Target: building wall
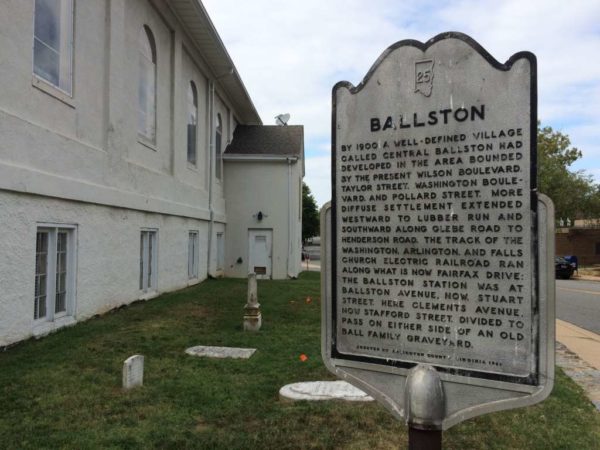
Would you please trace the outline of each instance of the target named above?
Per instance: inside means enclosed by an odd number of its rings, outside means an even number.
[[[104,148],[105,132],[103,118],[106,106],[103,89],[106,78],[105,71],[97,68],[105,67],[108,60],[108,51],[103,44],[107,39],[106,29],[107,9],[105,0],[77,2],[76,9],[76,50],[74,54],[74,86],[72,98],[36,78],[33,74],[34,1],[10,0],[2,3],[0,51],[0,104],[3,116],[0,123],[15,118],[38,129],[47,138],[49,131],[61,138],[77,142],[85,153]],[[3,160],[13,160],[36,165],[50,171],[58,171],[62,165],[52,159],[52,148],[35,152],[13,145],[6,145],[2,152]],[[72,164],[77,167],[77,159]],[[7,137],[14,139],[14,134]],[[28,143],[34,142],[35,136]]]
[[[248,273],[249,252],[248,229],[273,229],[272,256],[272,279],[284,279],[288,277],[296,277],[300,271],[301,253],[301,193],[302,165],[301,160],[288,165],[287,161],[255,162],[228,160],[225,164],[226,183],[225,187],[228,215],[225,261],[225,275],[233,277],[247,277]],[[265,217],[260,222],[256,216],[260,210]],[[243,262],[237,263],[239,257]]]
[[[0,222],[4,229],[0,241],[0,340],[0,347],[139,299],[187,286],[188,231],[199,231],[199,279],[224,273],[217,270],[216,233],[224,233],[227,219],[223,194],[227,180],[215,182],[211,146],[214,142],[214,118],[218,110],[224,118],[223,149],[231,139],[236,115],[230,97],[185,32],[164,0],[83,0],[75,2],[73,69],[73,88],[71,97],[33,75],[33,51],[34,1],[4,1],[0,18],[0,196]],[[40,223],[76,225],[76,305],[73,316],[53,324],[42,324],[33,320],[36,231]],[[157,133],[154,145],[141,142],[137,133],[138,41],[142,25],[149,25],[157,45]],[[139,290],[140,262],[140,230],[145,227],[158,229],[158,282],[156,292],[147,295]],[[191,79],[198,89],[198,161],[195,165],[187,163],[187,92]]]
[[[206,278],[207,270],[208,222],[200,220],[52,199],[26,194],[0,192],[0,221],[3,225],[3,237],[0,241],[0,272],[2,276],[0,283],[0,347],[36,334],[52,331],[52,325],[44,322],[35,322],[33,318],[36,239],[37,226],[41,223],[76,225],[76,230],[75,299],[76,305],[74,319],[78,321],[141,298],[148,298],[163,292],[178,289],[197,283]],[[157,292],[147,294],[139,289],[140,263],[140,233],[142,228],[156,229],[158,234],[158,267]],[[189,231],[199,231],[198,278],[188,279],[188,241]]]
[[[572,228],[565,232],[556,234],[556,255],[561,256],[573,255],[578,257],[578,261],[580,265],[600,264],[600,229],[584,229]]]
[[[229,116],[234,115],[226,93],[221,90],[218,83],[208,81],[210,72],[164,2],[143,0],[76,1],[73,97],[69,96],[32,75],[33,2],[10,1],[1,14],[0,69],[0,189],[33,192],[43,195],[208,220],[210,216],[209,194],[211,129],[215,125],[209,113],[221,112],[226,125],[230,123]],[[150,26],[157,44],[157,133],[155,146],[142,143],[137,134],[138,35],[144,24]],[[186,96],[190,78],[197,83],[199,94],[199,118],[198,167],[187,165]],[[211,205],[219,221],[226,222],[222,186],[215,183]],[[223,149],[232,136],[233,128],[227,125],[223,135]]]
[[[188,50],[185,46],[182,55],[182,81],[180,87],[177,91],[178,95],[178,104],[182,105],[177,112],[176,119],[177,135],[179,139],[178,147],[186,146],[187,142],[182,138],[186,135],[188,122],[187,99],[189,86],[192,81],[196,87],[198,96],[197,153],[197,160],[195,165],[188,162],[186,152],[176,152],[175,164],[176,174],[183,182],[200,190],[201,202],[208,205],[208,197],[210,174],[210,155],[208,151],[210,134],[209,130],[210,125],[208,120],[209,112],[209,81],[196,63],[192,55],[192,50]]]

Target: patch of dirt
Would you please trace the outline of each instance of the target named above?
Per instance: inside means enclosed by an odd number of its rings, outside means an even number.
[[[202,433],[203,432],[209,431],[212,427],[207,423],[206,423],[202,417],[196,417],[195,420],[196,420],[196,424],[194,428],[196,432]]]
[[[204,318],[209,317],[211,311],[207,307],[195,304],[185,303],[186,304],[181,304],[174,307],[171,310],[174,315],[178,315],[180,314],[187,317],[198,318]]]

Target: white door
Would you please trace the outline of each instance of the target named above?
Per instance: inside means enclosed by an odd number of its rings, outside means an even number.
[[[271,278],[272,272],[272,230],[249,230],[249,264],[248,273],[256,273],[258,279],[267,279]]]

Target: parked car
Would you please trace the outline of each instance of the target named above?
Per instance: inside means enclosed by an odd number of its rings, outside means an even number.
[[[563,257],[555,257],[555,274],[556,278],[567,279],[571,278],[573,274],[574,270],[573,266]]]
[[[570,263],[574,270],[574,271],[578,271],[578,257],[573,255],[568,255],[570,256],[564,256],[564,259],[569,263]]]

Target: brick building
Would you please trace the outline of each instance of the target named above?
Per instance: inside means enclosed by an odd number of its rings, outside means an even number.
[[[600,228],[596,227],[589,227],[584,224],[578,224],[576,220],[575,226],[568,228],[558,228],[556,235],[556,255],[560,256],[571,255],[577,256],[580,265],[600,264]]]

